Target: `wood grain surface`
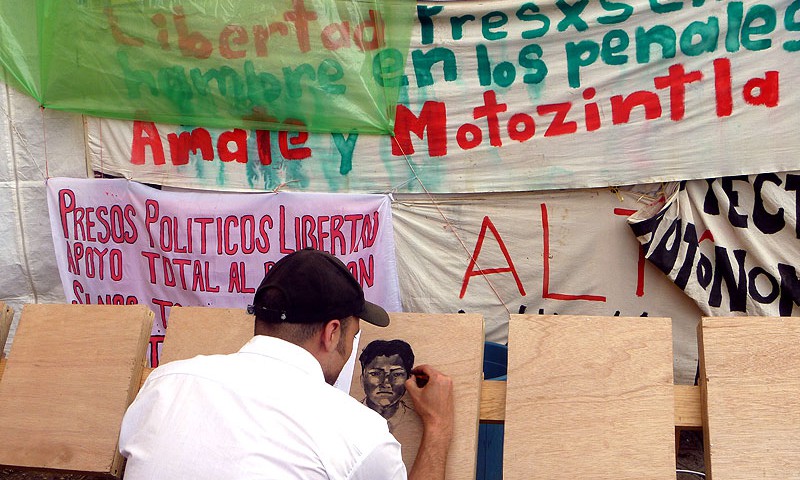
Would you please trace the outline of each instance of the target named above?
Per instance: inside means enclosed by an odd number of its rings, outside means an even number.
[[[242,309],[199,307],[171,307],[169,321],[160,357],[160,362],[165,363],[175,360],[191,358],[198,355],[227,354],[236,352],[254,336],[254,317]]]
[[[0,452],[0,468],[23,467],[119,476],[123,460],[117,449],[120,424],[125,411],[137,392],[145,361],[145,355],[154,314],[144,306],[67,305],[25,305],[0,384],[0,430],[4,433]]]
[[[703,318],[698,330],[699,350],[701,361],[701,386],[705,432],[705,447],[707,478],[720,480],[753,479],[800,480],[800,318],[737,317],[733,318]]]
[[[383,329],[361,321],[362,330],[358,349],[359,355],[372,340],[404,340],[412,347],[415,357],[415,365],[428,364],[452,377],[454,385],[455,413],[454,439],[448,456],[446,478],[452,480],[475,479],[477,442],[482,378],[483,332],[483,316],[475,314],[446,314],[390,313],[391,324]],[[402,446],[403,458],[408,470],[410,470],[419,447],[421,436],[421,423],[414,412],[413,418],[393,433]],[[357,360],[350,394],[359,400],[363,400],[365,395],[361,380],[361,365]],[[403,401],[412,402],[406,393]]]
[[[504,457],[504,478],[508,480],[554,479],[631,480],[675,479],[674,414],[671,321],[663,318],[512,315],[510,321]]]

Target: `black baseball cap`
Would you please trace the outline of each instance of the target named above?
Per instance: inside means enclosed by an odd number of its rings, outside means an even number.
[[[341,260],[326,252],[311,248],[307,248],[287,255],[274,264],[265,276],[254,295],[253,305],[249,305],[247,311],[270,322],[317,323],[354,316],[377,326],[386,327],[389,323],[389,316],[383,308],[365,300],[362,288]]]

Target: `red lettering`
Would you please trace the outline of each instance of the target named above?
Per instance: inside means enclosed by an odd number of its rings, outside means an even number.
[[[321,38],[323,46],[328,50],[333,51],[337,50],[341,48],[346,48],[350,46],[350,26],[349,22],[344,22],[340,23],[334,23],[326,26],[322,31]]]
[[[443,156],[447,154],[446,106],[443,102],[426,101],[423,105],[419,118],[415,116],[408,108],[402,105],[398,105],[396,110],[395,133],[392,149],[392,154],[396,156],[414,154],[415,150],[410,138],[410,132],[415,133],[422,140],[427,130],[428,137],[428,152],[431,157]]]
[[[288,160],[302,160],[311,156],[311,149],[307,147],[297,147],[297,145],[304,145],[309,137],[309,132],[291,132],[292,137],[289,137],[290,132],[282,131],[278,133],[279,141],[279,146],[282,156]]]
[[[732,101],[732,90],[731,63],[729,59],[716,59],[713,63],[715,74],[715,82],[716,112],[718,117],[725,117],[731,115],[733,106]]]
[[[671,120],[676,121],[683,119],[685,115],[685,84],[701,81],[704,75],[699,71],[694,71],[686,73],[683,64],[676,64],[669,67],[668,76],[654,77],[654,84],[657,89],[662,89],[669,88],[670,92],[670,102]]]
[[[372,51],[377,50],[383,47],[385,43],[384,37],[385,25],[379,13],[371,9],[369,12],[369,18],[357,26],[354,33],[354,40],[357,46],[363,51]],[[370,38],[367,39],[367,31],[371,32]]]
[[[470,278],[479,275],[485,276],[491,274],[511,272],[515,280],[519,291],[522,296],[526,295],[524,288],[510,256],[504,242],[489,217],[485,216],[483,220],[481,228],[475,248],[463,278],[461,291],[458,298],[464,298],[469,282]],[[499,247],[507,262],[507,267],[487,269],[483,269],[473,270],[478,264],[478,258],[482,249],[483,243],[486,236],[487,230],[491,231]]]
[[[135,165],[145,165],[145,148],[150,147],[154,165],[165,165],[165,157],[160,135],[154,122],[150,122],[134,121],[133,128],[133,136],[131,156],[131,163]]]
[[[599,129],[601,125],[599,110],[599,108],[596,102],[591,102],[586,104],[584,108],[585,114],[585,123],[587,131],[594,131]],[[585,90],[582,95],[585,101],[593,99],[596,93],[595,89],[590,87]]]
[[[301,52],[308,52],[310,48],[308,21],[317,19],[317,14],[312,11],[308,11],[305,7],[304,0],[293,0],[293,4],[294,10],[287,11],[284,15],[285,20],[294,23],[296,31],[297,40]]]
[[[331,217],[331,230],[330,234],[331,240],[331,247],[330,253],[334,255],[336,254],[336,243],[338,240],[340,247],[340,253],[346,253],[346,240],[341,230],[344,223],[344,217],[341,215],[336,215]]]
[[[219,238],[218,241],[222,244],[224,239],[224,249],[226,255],[233,255],[237,253],[238,249],[238,245],[235,243],[231,245],[230,241],[233,236],[231,233],[231,228],[239,226],[239,218],[235,216],[229,216],[225,218],[224,230],[225,234],[224,238]]]
[[[188,164],[190,151],[195,154],[200,151],[203,159],[209,161],[214,159],[214,152],[210,133],[205,128],[196,128],[189,132],[182,132],[179,134],[172,133],[167,136],[170,148],[170,154],[173,165],[184,165]]]
[[[564,102],[564,103],[541,105],[536,108],[539,115],[556,114],[548,127],[544,135],[546,137],[575,133],[577,130],[577,122],[571,121],[565,122],[567,115],[571,109],[571,102]]]
[[[282,22],[275,22],[270,24],[266,27],[262,25],[257,25],[253,27],[254,41],[256,53],[257,57],[266,57],[269,53],[267,45],[271,34],[277,33],[284,36],[288,36],[288,26]]]
[[[637,106],[644,106],[645,110],[645,119],[653,119],[658,118],[662,115],[662,110],[659,97],[656,93],[647,91],[636,91],[625,97],[621,95],[615,95],[610,98],[612,113],[612,120],[613,124],[623,124],[630,121],[631,111]]]
[[[108,20],[112,35],[116,42],[122,45],[137,47],[140,47],[144,45],[144,41],[138,38],[126,34],[120,29],[117,17],[115,16],[111,7],[106,7],[104,10]]]
[[[150,340],[150,353],[149,351],[151,367],[156,368],[159,364],[159,353],[160,347],[163,343],[165,336],[163,335],[151,335]]]
[[[510,139],[520,142],[523,142],[528,140],[534,136],[535,132],[535,121],[531,116],[523,113],[513,114],[510,119],[507,128]]]
[[[753,78],[747,81],[743,90],[743,97],[748,104],[755,106],[762,105],[768,107],[774,107],[778,105],[779,99],[779,73],[776,71],[768,71],[763,78]]]
[[[239,163],[246,164],[248,159],[247,148],[247,132],[242,129],[235,129],[231,131],[226,131],[221,134],[218,139],[217,146],[219,153],[219,157],[222,162],[228,162],[235,161]],[[229,149],[229,143],[233,143],[237,147],[233,151]]]
[[[213,50],[212,43],[198,31],[190,32],[186,22],[186,16],[181,6],[177,6],[173,8],[175,13],[173,17],[176,29],[179,37],[178,44],[182,54],[188,57],[190,56],[201,59],[206,59],[210,57]]]
[[[497,102],[496,94],[493,90],[489,90],[483,93],[484,106],[476,107],[473,111],[473,116],[475,120],[486,117],[489,132],[490,144],[497,147],[502,146],[502,141],[500,137],[500,131],[498,113],[507,111],[507,104]]]
[[[456,134],[456,139],[460,148],[467,150],[477,147],[482,143],[483,135],[481,129],[476,125],[470,123],[466,123],[460,126]]]
[[[219,43],[220,54],[225,58],[230,59],[243,58],[246,54],[246,50],[233,50],[230,45],[231,40],[231,36],[235,36],[232,41],[235,45],[244,45],[248,43],[248,35],[246,30],[242,27],[238,25],[226,25],[220,34]]]
[[[67,215],[74,211],[76,201],[74,192],[68,189],[63,189],[58,192],[59,204],[59,209],[63,234],[65,239],[69,239],[69,228],[67,222]]]
[[[271,146],[271,132],[264,130],[256,130],[256,141],[259,160],[262,165],[271,165],[272,161]]]
[[[637,279],[636,296],[641,297],[644,295],[644,276],[646,259],[644,249],[641,245],[639,245],[638,252],[637,275]],[[613,214],[627,217],[636,213],[636,210],[619,208],[615,208]]]
[[[558,300],[582,300],[602,302],[606,301],[606,296],[590,295],[580,295],[553,293],[549,291],[550,276],[549,247],[549,224],[546,203],[540,203],[541,209],[543,233],[543,284],[542,297]]]

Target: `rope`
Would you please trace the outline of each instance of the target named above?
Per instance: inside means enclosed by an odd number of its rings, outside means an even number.
[[[481,267],[457,232],[457,231],[440,207],[433,196],[426,187],[414,168],[409,157],[404,150],[395,136],[390,136],[403,155],[412,174],[417,181],[448,227],[454,235],[469,258],[478,269],[483,277],[498,300],[509,315],[511,312],[506,304],[501,297],[499,293]]]
[[[45,112],[45,107],[42,105],[40,105],[40,114],[42,126],[43,146],[45,162],[45,179],[49,180],[50,177],[49,172],[49,160],[47,150],[47,133],[45,117],[44,110]]]

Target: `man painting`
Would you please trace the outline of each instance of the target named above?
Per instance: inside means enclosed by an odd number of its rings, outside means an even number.
[[[453,431],[453,380],[428,366],[416,367],[431,380],[422,388],[411,377],[406,381],[406,388],[424,425],[421,445],[408,477],[401,456],[400,446],[388,429],[384,418],[332,385],[350,356],[361,319],[382,327],[389,324],[388,314],[378,306],[365,301],[363,290],[344,264],[331,254],[307,248],[285,256],[270,269],[257,289],[249,311],[255,315],[254,336],[238,353],[204,356],[163,364],[151,373],[123,419],[119,444],[121,453],[127,458],[125,480],[332,480],[444,480],[447,454]]]

